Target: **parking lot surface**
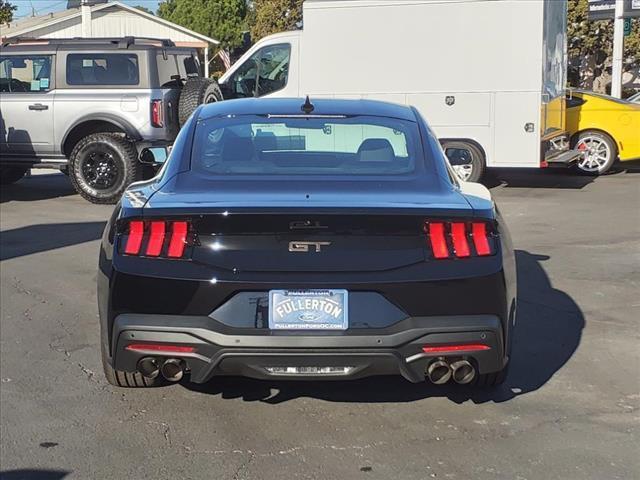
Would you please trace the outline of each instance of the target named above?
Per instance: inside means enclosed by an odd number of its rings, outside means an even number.
[[[0,390],[1,478],[73,479],[168,478],[232,480],[237,479],[629,479],[640,478],[639,423],[640,390],[640,172],[623,171],[596,179],[549,171],[499,172],[489,185],[511,229],[518,262],[519,309],[511,371],[505,385],[496,390],[476,391],[465,388],[410,384],[401,378],[376,377],[349,383],[284,383],[225,377],[204,386],[177,385],[149,390],[118,389],[107,384],[101,370],[95,284],[99,237],[112,207],[91,205],[74,194],[65,175],[41,173],[1,190]]]

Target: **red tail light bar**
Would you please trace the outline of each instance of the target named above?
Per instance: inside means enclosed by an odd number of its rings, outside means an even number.
[[[125,350],[136,351],[152,351],[160,353],[192,353],[196,351],[195,347],[191,346],[164,344],[138,343],[133,343],[135,344],[130,344],[125,347]]]
[[[463,258],[494,255],[496,251],[495,240],[490,227],[486,222],[450,221],[427,221],[424,228],[428,238],[428,244],[434,259]]]
[[[189,241],[188,235],[190,223],[186,221],[172,221],[156,220],[148,221],[134,220],[127,223],[122,240],[124,245],[123,252],[127,255],[153,257],[164,257],[178,259],[184,257],[185,251]]]
[[[480,344],[455,344],[453,345],[426,345],[422,347],[423,352],[428,353],[445,353],[468,352],[473,352],[489,350],[492,348],[488,345]]]

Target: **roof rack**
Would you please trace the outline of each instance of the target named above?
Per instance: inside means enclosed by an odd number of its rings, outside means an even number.
[[[169,39],[164,39],[145,37],[124,36],[119,38],[105,37],[99,37],[89,38],[79,37],[62,39],[54,38],[50,39],[44,38],[16,37],[3,40],[3,46],[14,44],[32,44],[55,45],[110,43],[115,45],[119,48],[126,49],[133,45],[146,45],[159,46],[165,48],[175,47],[175,43]]]

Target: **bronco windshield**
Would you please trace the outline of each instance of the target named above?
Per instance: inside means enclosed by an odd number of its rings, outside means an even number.
[[[205,119],[197,123],[192,156],[192,169],[210,175],[399,175],[414,173],[424,162],[418,129],[414,122],[392,118],[368,116],[249,116],[243,116]]]

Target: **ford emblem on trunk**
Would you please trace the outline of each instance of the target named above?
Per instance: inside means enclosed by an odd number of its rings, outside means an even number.
[[[296,252],[307,253],[313,250],[315,253],[319,253],[322,251],[322,247],[329,246],[331,245],[331,242],[317,242],[297,241],[293,241],[289,243],[288,248],[289,252]]]

